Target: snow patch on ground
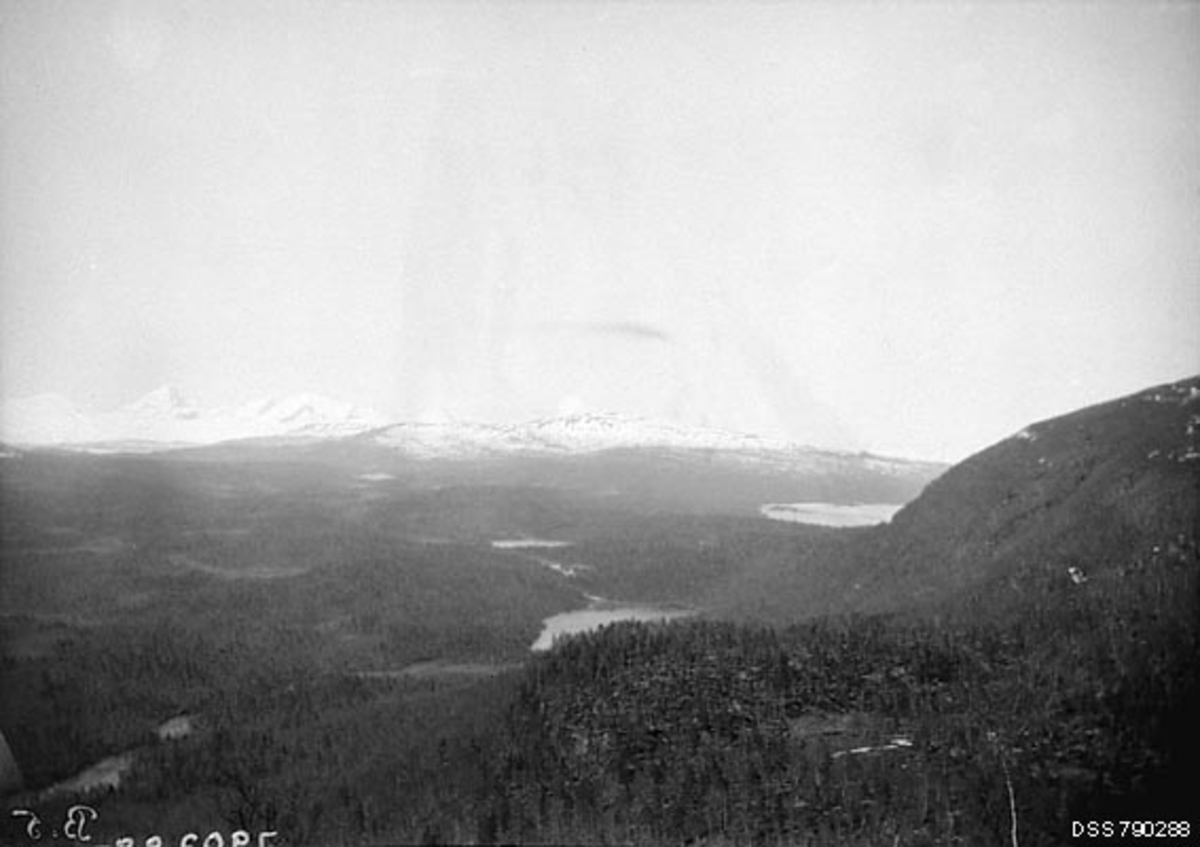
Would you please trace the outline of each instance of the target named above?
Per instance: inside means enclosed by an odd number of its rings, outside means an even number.
[[[170,741],[182,739],[192,734],[195,729],[195,723],[193,717],[189,715],[181,715],[170,719],[160,725],[156,730],[156,734],[160,741]]]
[[[830,758],[838,758],[847,755],[858,755],[895,750],[912,748],[913,744],[911,740],[901,737],[892,738],[888,744],[873,746],[862,746],[843,751],[834,752]]]
[[[530,558],[545,567],[565,577],[572,578],[584,571],[593,570],[592,566],[580,563],[570,564],[564,564],[547,558],[536,556],[531,556]]]
[[[1143,395],[1144,402],[1171,403],[1181,405],[1186,405],[1200,399],[1200,386],[1176,383],[1150,394]]]

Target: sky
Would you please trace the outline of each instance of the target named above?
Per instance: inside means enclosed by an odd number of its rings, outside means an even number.
[[[83,408],[108,409],[170,383],[204,406],[238,405],[261,395],[311,391],[371,406],[394,420],[519,420],[560,413],[612,411],[745,431],[843,449],[955,461],[1035,421],[1200,371],[1200,3],[448,2],[163,2],[0,0],[0,396],[11,398],[56,391]]]

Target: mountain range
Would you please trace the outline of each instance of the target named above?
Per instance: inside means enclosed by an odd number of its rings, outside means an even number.
[[[203,462],[299,463],[364,475],[400,475],[427,485],[520,485],[572,492],[607,503],[627,497],[651,510],[757,515],[764,503],[814,502],[903,504],[947,468],[942,464],[830,450],[709,427],[685,426],[614,413],[583,413],[508,424],[453,421],[390,423],[372,410],[310,394],[266,399],[228,410],[202,410],[175,389],[165,386],[113,412],[83,413],[62,396],[44,395],[9,404],[0,414],[0,436],[11,449],[38,448],[102,454],[143,453]]]
[[[148,452],[256,439],[314,440],[356,437],[409,459],[482,459],[516,455],[552,457],[628,449],[653,448],[740,456],[744,459],[810,465],[817,456],[857,456],[875,472],[894,473],[907,462],[819,448],[711,427],[683,426],[630,415],[610,413],[582,413],[507,424],[462,421],[392,423],[376,411],[315,394],[270,397],[229,409],[202,410],[176,388],[165,386],[113,411],[84,413],[63,395],[44,394],[13,401],[0,408],[0,440],[15,446],[47,446],[96,452]]]

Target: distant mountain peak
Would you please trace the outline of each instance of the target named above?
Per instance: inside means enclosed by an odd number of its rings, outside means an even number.
[[[138,415],[165,416],[178,419],[189,419],[197,417],[200,413],[198,408],[175,386],[165,385],[151,391],[124,407],[123,410]]]
[[[330,424],[359,424],[365,427],[381,427],[387,422],[382,416],[372,410],[321,395],[306,392],[288,395],[277,395],[261,399],[245,405],[238,410],[238,414],[244,417],[275,422],[279,424],[302,426]]]

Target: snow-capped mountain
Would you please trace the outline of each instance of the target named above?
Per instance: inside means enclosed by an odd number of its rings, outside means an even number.
[[[516,424],[452,423],[402,423],[366,433],[355,439],[386,448],[403,458],[419,460],[472,460],[516,457],[545,458],[583,456],[615,450],[651,450],[664,454],[771,467],[780,470],[843,474],[850,469],[885,476],[940,473],[941,465],[825,449],[710,427],[684,426],[623,414],[591,413],[538,419]]]
[[[827,502],[825,503],[905,503],[945,469],[943,465],[824,449],[706,427],[689,427],[618,414],[579,414],[511,424],[451,423],[400,423],[329,444],[336,448],[323,454],[330,463],[342,462],[364,478],[366,473],[405,476],[435,484],[515,484],[566,488],[652,509],[667,508],[706,513],[724,511],[757,516],[763,503]]]
[[[414,457],[435,458],[467,458],[507,453],[550,454],[585,453],[614,449],[651,447],[674,449],[727,451],[767,450],[774,451],[803,449],[788,443],[706,427],[686,427],[634,416],[605,413],[589,413],[538,419],[518,424],[448,423],[398,423],[370,436],[377,443]]]
[[[348,403],[312,394],[271,397],[233,409],[202,410],[174,387],[163,386],[113,411],[84,412],[62,395],[46,394],[13,401],[0,408],[0,437],[7,443],[35,446],[56,446],[106,450],[119,449],[153,450],[176,446],[208,444],[244,438],[281,437],[327,438],[354,434],[385,425],[385,419],[373,412]]]
[[[234,414],[240,419],[252,424],[276,430],[278,434],[300,435],[318,437],[334,437],[348,435],[383,426],[388,422],[376,412],[353,404],[309,393],[261,399],[240,407]]]
[[[123,412],[127,415],[146,420],[195,420],[202,414],[179,390],[172,386],[161,386],[122,408]]]

